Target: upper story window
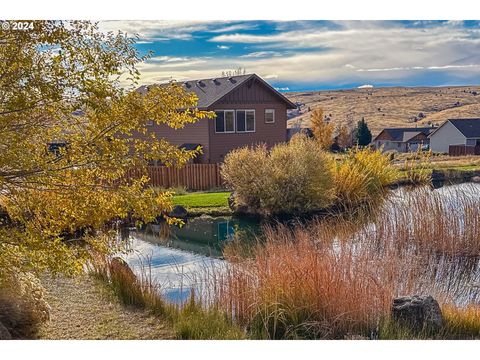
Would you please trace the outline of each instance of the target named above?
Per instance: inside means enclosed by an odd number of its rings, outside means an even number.
[[[255,132],[255,110],[237,110],[236,113],[236,131],[239,132]]]
[[[255,110],[216,110],[215,129],[215,133],[234,133],[255,132]]]
[[[235,132],[235,111],[233,110],[217,110],[219,111],[215,111],[216,115],[215,124],[215,132],[218,133],[231,133]]]
[[[274,123],[275,121],[275,109],[265,109],[265,123]]]

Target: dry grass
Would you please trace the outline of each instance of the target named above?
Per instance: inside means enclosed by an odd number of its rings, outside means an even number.
[[[41,327],[38,337],[42,339],[98,339],[102,340],[109,339],[171,339],[175,336],[173,329],[168,322],[162,320],[146,311],[132,307],[125,307],[117,298],[111,289],[101,282],[87,275],[83,275],[75,278],[68,278],[60,276],[55,278],[44,277],[42,282],[46,288],[46,298],[52,309],[50,321]]]
[[[233,322],[229,316],[218,308],[204,306],[192,293],[190,299],[187,303],[179,305],[166,303],[161,295],[159,286],[153,280],[149,263],[142,264],[140,274],[135,275],[125,262],[118,258],[110,259],[101,257],[91,264],[90,272],[110,286],[116,296],[123,304],[146,310],[157,317],[161,321],[165,321],[174,329],[175,337],[179,339],[214,339],[218,340],[225,339],[241,339],[245,338],[245,332]]]
[[[298,101],[306,104],[305,111],[309,106],[312,111],[303,113],[297,117],[289,120],[289,127],[297,123],[307,127],[310,125],[310,115],[315,108],[322,107],[325,115],[329,116],[333,125],[355,123],[364,117],[374,136],[387,127],[401,127],[428,126],[428,123],[440,124],[448,118],[463,117],[477,117],[480,110],[480,96],[474,96],[470,91],[480,92],[480,87],[430,87],[406,88],[400,87],[330,91],[287,93],[287,97],[294,102]],[[426,116],[418,122],[411,122],[410,118],[418,115],[422,113]]]
[[[474,335],[478,325],[476,318],[477,310],[464,311],[453,305],[469,298],[470,302],[479,300],[480,294],[474,296],[467,290],[480,279],[477,267],[480,252],[480,200],[467,192],[451,191],[449,202],[443,196],[425,189],[419,189],[404,194],[393,203],[387,203],[377,217],[369,222],[356,224],[331,220],[290,228],[282,225],[265,230],[266,241],[257,244],[253,255],[244,259],[227,250],[226,255],[232,262],[218,287],[217,300],[243,326],[247,327],[253,338],[342,338],[356,335],[377,337],[408,338],[417,336],[395,328],[389,324],[390,308],[394,297],[411,294],[431,294],[441,302],[446,310],[446,327],[439,336],[445,338],[468,338]]]

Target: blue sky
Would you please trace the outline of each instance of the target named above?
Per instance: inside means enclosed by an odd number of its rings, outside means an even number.
[[[180,81],[221,76],[222,71],[243,67],[249,73],[257,73],[277,88],[293,91],[352,88],[364,85],[383,86],[425,86],[478,85],[480,81],[480,22],[476,21],[140,21],[107,21],[100,24],[103,30],[121,30],[131,35],[138,34],[139,40],[135,46],[142,55],[153,50],[153,56],[139,67],[142,73],[142,83],[148,84],[168,81],[172,79]]]

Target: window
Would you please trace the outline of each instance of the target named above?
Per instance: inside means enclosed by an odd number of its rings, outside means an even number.
[[[225,132],[235,132],[235,112],[232,110],[226,110],[225,113]]]
[[[255,132],[255,110],[237,110],[236,129],[237,132]]]
[[[149,126],[153,126],[154,124],[153,120],[147,120],[146,125]]]
[[[274,123],[275,121],[275,109],[265,109],[265,123]]]
[[[215,128],[215,132],[218,133],[230,133],[235,132],[235,111],[233,110],[217,110],[219,111],[215,111],[216,115]]]

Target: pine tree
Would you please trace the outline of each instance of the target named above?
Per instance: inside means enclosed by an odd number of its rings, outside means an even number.
[[[363,117],[362,116],[362,120],[358,121],[357,128],[355,132],[355,140],[358,146],[365,146],[369,145],[372,140],[372,135],[370,130],[368,126]]]

